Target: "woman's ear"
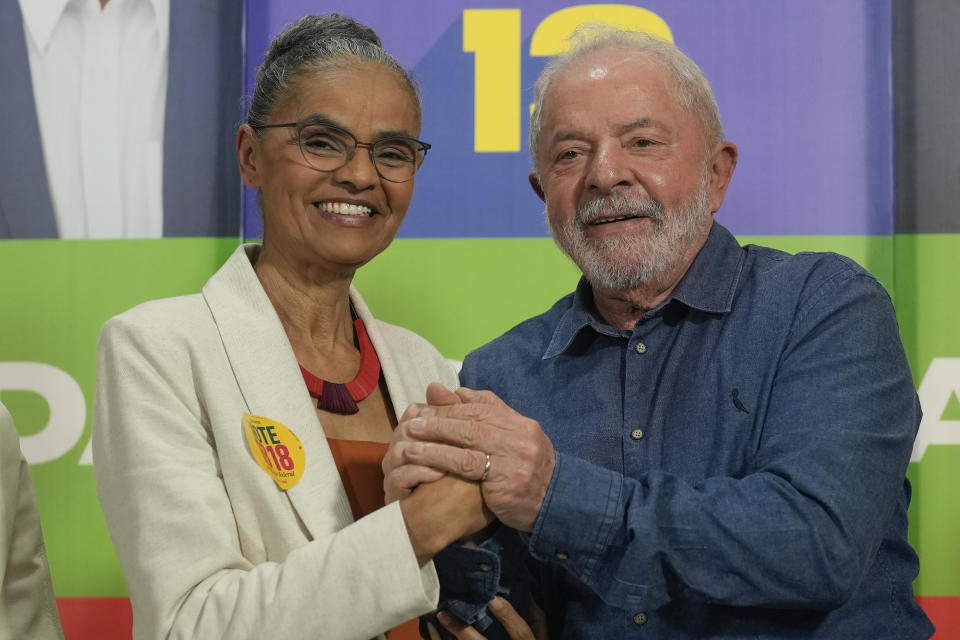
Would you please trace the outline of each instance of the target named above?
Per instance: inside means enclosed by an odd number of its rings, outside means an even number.
[[[248,124],[244,124],[237,130],[236,145],[236,152],[239,171],[245,185],[253,190],[261,186],[261,178],[259,174],[259,162],[260,142],[253,129]]]

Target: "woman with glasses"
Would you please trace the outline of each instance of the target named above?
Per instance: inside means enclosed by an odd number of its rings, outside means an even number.
[[[416,617],[436,607],[439,587],[430,558],[449,543],[490,523],[477,484],[442,476],[400,501],[384,507],[380,462],[397,420],[411,403],[422,402],[429,382],[456,387],[456,373],[431,345],[409,331],[375,320],[351,282],[356,270],[382,252],[394,238],[411,201],[415,176],[430,146],[418,140],[421,118],[419,99],[410,77],[381,46],[375,33],[352,20],[332,15],[302,18],[274,39],[259,70],[248,116],[237,135],[238,163],[245,184],[258,190],[264,225],[263,244],[241,246],[197,295],[145,303],[109,321],[103,329],[99,351],[94,451],[98,491],[131,595],[135,638],[326,638],[418,638]]]

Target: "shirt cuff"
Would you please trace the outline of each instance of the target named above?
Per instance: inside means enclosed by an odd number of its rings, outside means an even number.
[[[591,584],[591,576],[610,543],[616,530],[617,516],[623,497],[623,477],[619,474],[576,457],[557,453],[553,476],[529,541],[529,551],[536,558],[563,566],[583,583]]]
[[[488,612],[487,604],[497,595],[507,598],[521,616],[528,606],[529,593],[523,556],[527,546],[519,537],[517,532],[505,526],[500,526],[493,535],[478,545],[453,544],[449,546],[434,557],[434,562],[440,583],[440,609],[448,612],[491,638],[507,638],[501,627]]]

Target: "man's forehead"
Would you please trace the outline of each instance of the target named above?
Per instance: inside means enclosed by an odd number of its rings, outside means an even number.
[[[584,54],[567,65],[557,73],[556,82],[564,79],[591,82],[600,82],[617,77],[630,76],[647,77],[651,80],[669,81],[670,77],[666,63],[653,54],[621,45],[611,45]]]
[[[633,92],[637,94],[652,92],[664,97],[677,97],[675,86],[672,76],[663,62],[644,53],[621,48],[619,49],[606,49],[586,54],[558,71],[543,98],[541,106],[546,114],[559,104],[574,103],[583,98],[589,99],[590,94],[597,91]]]
[[[588,71],[587,74],[588,79],[593,80],[602,80],[609,74],[609,68],[607,64],[598,62],[591,66]]]
[[[665,97],[676,98],[671,75],[661,62],[644,53],[621,48],[603,50],[586,54],[558,71],[542,101],[544,120],[557,124],[577,110],[604,111],[612,105],[597,97],[601,95],[619,99],[618,95],[631,94],[638,104],[647,96],[656,96],[660,102]],[[631,112],[627,119],[618,119],[617,126],[651,114]]]

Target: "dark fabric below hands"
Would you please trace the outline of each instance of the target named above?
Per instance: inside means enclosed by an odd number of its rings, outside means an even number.
[[[488,603],[496,596],[504,597],[520,615],[525,617],[530,607],[529,579],[525,561],[526,542],[520,533],[501,525],[492,536],[478,546],[452,545],[433,558],[441,587],[439,609],[472,626],[489,640],[510,640],[510,636],[488,609]],[[432,621],[445,640],[456,640],[435,619],[436,612],[423,617]]]

